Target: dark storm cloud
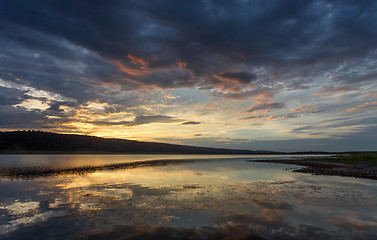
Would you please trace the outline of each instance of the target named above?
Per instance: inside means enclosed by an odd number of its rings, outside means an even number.
[[[224,73],[215,74],[214,77],[221,80],[226,81],[234,82],[240,84],[247,84],[257,79],[257,76],[248,72],[222,72]]]
[[[309,65],[325,62],[336,62],[365,55],[369,51],[376,48],[377,36],[376,1],[270,1],[266,2],[254,1],[191,1],[187,2],[175,1],[78,1],[4,1],[0,9],[2,33],[8,41],[2,43],[11,47],[18,44],[30,50],[38,49],[57,58],[69,61],[73,59],[80,60],[87,65],[82,77],[94,75],[107,81],[115,81],[122,76],[113,69],[107,60],[115,59],[132,67],[132,59],[126,58],[129,54],[148,60],[150,69],[168,69],[178,60],[183,61],[195,76],[211,76],[225,70],[234,71],[242,63],[252,65],[293,66],[297,63]],[[180,81],[174,82],[175,74],[155,74],[143,82],[147,81],[164,88],[193,86],[192,77],[178,73]],[[236,79],[240,83],[248,83],[256,78],[253,74],[224,72],[222,77]],[[50,60],[41,58],[34,62],[42,65],[38,72],[58,72],[63,66],[49,66],[41,63]],[[43,87],[50,81],[54,90],[64,88],[64,83],[51,83],[50,76],[45,76],[39,81],[36,76],[27,80],[35,82],[44,81]],[[84,48],[82,50],[64,51],[65,42]],[[61,81],[73,87],[80,79],[70,82],[68,75]],[[86,56],[85,48],[99,56],[99,60]],[[73,67],[66,74],[76,74]],[[102,62],[107,67],[100,67]]]
[[[39,111],[27,111],[26,109],[22,108],[16,108],[18,109],[8,107],[4,108],[5,107],[0,107],[0,125],[2,128],[21,129],[37,129],[44,125],[49,121],[46,117],[44,113],[42,113]]]
[[[0,105],[13,105],[21,103],[26,97],[23,92],[19,91],[19,90],[2,87],[0,87]]]
[[[139,79],[138,80],[144,84],[148,86],[149,85],[155,85],[156,87],[163,88],[172,88],[191,87],[193,86],[192,81],[189,81],[193,78],[190,72],[186,70],[178,68],[173,68],[175,69],[161,70],[157,70],[152,72],[146,76]]]
[[[284,103],[273,103],[277,94],[283,91],[309,89],[320,80],[326,82],[323,90],[336,90],[339,85],[344,89],[364,89],[377,78],[377,2],[372,0],[359,1],[349,0],[318,0],[224,1],[201,0],[183,1],[166,0],[156,1],[121,1],[117,0],[99,1],[31,0],[27,1],[3,0],[0,5],[0,78],[39,90],[43,90],[76,100],[67,105],[78,109],[90,102],[107,103],[125,111],[131,107],[136,108],[148,101],[138,96],[133,90],[151,92],[156,89],[193,88],[208,92],[209,95],[234,100],[242,100],[266,95],[266,103],[254,106],[254,110],[284,108]],[[134,115],[141,115],[130,122],[122,122],[123,125],[137,125],[155,122],[173,122],[177,119],[161,115],[150,116],[148,111],[135,110]],[[0,89],[0,105],[14,105],[27,98],[23,92]],[[64,117],[61,106],[69,103],[52,102],[49,109],[39,113],[26,112],[17,117],[36,114]],[[17,114],[11,111],[5,114]]]
[[[115,71],[116,67],[111,64],[104,62],[97,56],[91,53],[87,52],[81,47],[75,46],[64,40],[58,37],[39,33],[32,30],[14,25],[14,33],[8,35],[3,30],[0,34],[0,49],[2,53],[2,57],[0,57],[0,77],[4,80],[13,81],[17,78],[17,83],[60,94],[64,96],[76,99],[80,102],[85,102],[99,94],[95,87],[98,87],[104,79],[110,80],[112,75],[111,71]],[[107,76],[102,79],[103,74]],[[8,25],[5,29],[9,28]]]
[[[65,102],[51,101],[49,104],[50,107],[46,110],[50,113],[53,113],[49,115],[56,115],[58,111],[59,112],[63,112],[63,109],[59,108],[63,106],[69,107],[73,107],[73,109],[76,105],[75,103],[71,102]]]
[[[233,93],[241,93],[247,91],[252,87],[254,87],[253,82],[257,79],[256,75],[249,72],[220,72],[222,73],[213,74],[213,76],[208,78],[207,79],[206,86],[202,84],[200,87],[203,88],[211,89],[216,88],[221,89],[221,91],[229,91]]]

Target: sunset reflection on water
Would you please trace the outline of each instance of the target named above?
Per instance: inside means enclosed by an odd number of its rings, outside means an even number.
[[[216,236],[220,238],[231,237],[260,237],[273,238],[286,236],[295,237],[319,237],[326,238],[348,236],[366,238],[375,236],[377,228],[376,181],[349,178],[313,176],[282,170],[293,166],[262,163],[251,163],[244,159],[221,159],[178,163],[162,166],[139,167],[127,169],[104,170],[79,174],[65,174],[27,178],[15,178],[3,177],[0,182],[0,190],[2,194],[0,209],[1,217],[0,236],[5,239],[49,238],[62,239],[104,238],[141,239],[151,236],[158,238],[163,236],[198,239]]]

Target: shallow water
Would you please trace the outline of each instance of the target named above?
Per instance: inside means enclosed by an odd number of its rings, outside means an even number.
[[[252,162],[248,161],[262,156],[210,155],[114,155],[7,155],[0,158],[0,168],[17,167],[21,168],[28,167],[70,168],[137,161],[165,159],[189,159],[193,161],[176,161],[162,165],[145,165],[126,169],[98,170],[91,172],[73,172],[31,177],[13,176],[4,176],[0,178],[0,239],[149,239],[189,238],[193,239],[256,238],[279,239],[283,237],[306,239],[369,239],[377,237],[377,181],[344,177],[316,176],[294,172],[284,169],[297,167],[292,165]],[[265,156],[273,159],[280,156]]]
[[[35,154],[31,155],[0,155],[0,168],[17,167],[17,168],[30,167],[42,167],[59,169],[62,168],[67,168],[91,166],[99,166],[107,164],[116,164],[120,163],[144,161],[159,160],[182,160],[225,159],[291,159],[316,156],[326,156],[324,155],[271,155],[267,154],[255,155],[199,155],[191,154],[193,155],[157,154],[142,154],[116,155],[118,154],[110,155],[103,155],[99,154],[93,155],[74,154],[54,155],[40,155]]]

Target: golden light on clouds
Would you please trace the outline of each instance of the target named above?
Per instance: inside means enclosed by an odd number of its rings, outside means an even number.
[[[13,106],[16,107],[23,107],[27,109],[28,111],[37,110],[43,111],[49,108],[49,104],[45,102],[41,101],[37,99],[27,99],[20,103]]]
[[[374,31],[366,28],[368,22],[376,22],[373,9],[369,1],[356,4],[340,1],[327,6],[320,1],[268,3],[260,6],[254,1],[234,1],[228,7],[219,2],[213,5],[206,1],[189,4],[180,15],[182,5],[174,3],[166,5],[162,2],[139,4],[135,2],[104,4],[101,12],[95,12],[93,6],[81,2],[80,14],[69,15],[54,4],[37,4],[8,1],[5,6],[12,5],[4,14],[4,33],[0,41],[5,47],[0,56],[0,130],[31,129],[115,137],[175,142],[222,147],[216,139],[229,139],[235,148],[248,148],[252,145],[260,149],[281,150],[287,146],[299,146],[304,135],[319,147],[318,137],[328,136],[327,146],[337,146],[341,149],[370,146],[377,131],[377,126],[372,126],[377,114],[376,102],[377,48]],[[342,134],[335,131],[339,127],[354,127],[358,132],[344,132],[342,136],[348,141],[334,141]],[[349,26],[359,31],[357,40],[351,37]],[[363,13],[363,19],[356,14],[349,14],[348,9]],[[72,9],[76,9],[78,3],[72,1]],[[361,144],[366,135],[369,140]],[[19,15],[19,8],[26,14]],[[45,23],[57,23],[53,27]]]

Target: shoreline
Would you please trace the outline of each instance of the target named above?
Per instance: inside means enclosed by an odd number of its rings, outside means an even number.
[[[148,167],[165,166],[169,164],[180,164],[190,162],[194,162],[198,160],[192,159],[186,159],[180,160],[173,159],[169,160],[150,160],[140,161],[121,163],[110,164],[95,166],[88,166],[68,168],[57,169],[49,168],[38,168],[33,167],[21,168],[10,168],[0,169],[0,177],[21,178],[27,178],[47,176],[53,175],[66,174],[81,174],[90,173],[101,170],[109,170],[126,169],[130,169],[140,167]]]
[[[304,168],[295,169],[291,168],[285,170],[293,170],[293,172],[308,173],[308,174],[317,175],[334,176],[351,177],[368,179],[377,180],[377,163],[369,161],[347,161],[341,158],[343,157],[333,158],[334,159],[326,158],[301,159],[291,160],[284,159],[276,160],[251,160],[248,162],[262,162],[280,164],[287,164],[301,166]]]
[[[236,152],[228,153],[209,153],[211,152],[205,153],[201,152],[197,153],[193,152],[189,153],[175,152],[126,152],[128,151],[123,152],[117,151],[119,152],[93,151],[62,151],[32,150],[0,150],[0,155],[323,155],[344,154],[348,153],[336,152],[337,153],[329,152],[276,152],[262,151],[258,152],[259,150],[255,152],[247,153],[240,153]]]

